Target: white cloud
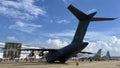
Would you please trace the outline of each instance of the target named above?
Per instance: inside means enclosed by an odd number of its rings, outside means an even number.
[[[64,41],[62,41],[59,39],[48,39],[47,42],[49,45],[54,45],[60,48],[65,46],[68,45],[68,42]]]
[[[68,24],[66,23],[71,23],[67,20],[64,19],[62,20],[57,21],[57,23],[62,24],[63,23]]]
[[[19,8],[21,5],[19,2],[11,1],[6,0],[8,1],[4,0],[2,0],[1,3],[2,5],[7,6],[11,6],[15,8]]]
[[[34,4],[35,1],[33,0],[20,0],[16,2],[16,1],[2,0],[0,2],[0,6],[1,10],[0,8],[0,13],[3,14],[16,18],[25,19],[30,19],[38,16],[39,15],[45,15],[46,11],[45,11],[39,7],[35,5]]]
[[[57,33],[49,33],[48,36],[54,38],[67,37],[73,37],[74,33],[74,30],[66,30],[68,31],[64,31],[59,33],[55,32]]]
[[[63,18],[56,16],[58,17],[54,16],[52,18],[51,16],[49,22],[52,23],[65,24],[67,24],[71,22],[66,19],[63,19]]]
[[[17,40],[16,37],[12,36],[8,36],[7,39],[10,41],[16,41]]]
[[[101,41],[96,40],[95,42],[89,42],[89,45],[83,50],[88,51],[95,53],[97,50],[102,49],[103,52],[109,51],[113,54],[111,55],[120,55],[120,49],[119,51],[120,47],[120,39],[119,39],[115,36],[111,36],[111,37],[106,38],[108,39],[104,39],[104,37],[101,37],[105,40],[99,40]]]
[[[107,40],[110,36],[111,38],[111,33],[107,32],[100,32],[90,31],[86,33],[85,38],[91,41],[102,40]]]
[[[92,9],[88,11],[89,14],[97,11],[97,9]]]
[[[72,1],[75,1],[73,0],[61,0],[66,4],[71,4]]]
[[[30,24],[20,21],[18,21],[14,24],[9,26],[9,29],[13,29],[25,32],[30,33],[32,33],[35,29],[43,27],[41,26],[43,25]]]

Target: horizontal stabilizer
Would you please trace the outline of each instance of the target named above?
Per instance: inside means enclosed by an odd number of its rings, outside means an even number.
[[[103,21],[110,20],[114,20],[118,18],[103,18],[95,17],[90,19],[92,20],[90,21]]]
[[[88,54],[93,54],[95,53],[89,52],[81,52],[79,53]]]
[[[88,15],[83,12],[72,5],[71,5],[69,6],[68,7],[68,8],[71,12],[77,19],[81,21],[85,20],[96,21],[102,21],[111,20],[115,20],[117,18],[110,18],[96,17],[92,17],[95,16],[97,12],[94,12]]]

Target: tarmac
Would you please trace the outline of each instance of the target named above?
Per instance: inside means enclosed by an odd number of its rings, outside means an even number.
[[[120,61],[95,61],[91,62],[87,61],[83,62],[78,62],[78,64],[76,64],[76,61],[68,61],[67,63],[63,64],[57,63],[53,63],[39,62],[0,62],[0,68],[120,68]]]

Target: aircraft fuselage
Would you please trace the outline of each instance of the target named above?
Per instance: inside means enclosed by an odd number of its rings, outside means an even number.
[[[47,63],[48,62],[61,61],[59,62],[63,63],[69,59],[71,57],[75,55],[80,52],[82,51],[80,50],[82,50],[89,44],[86,42],[76,42],[78,43],[73,43],[63,48],[62,48],[55,52],[49,52],[46,56]]]

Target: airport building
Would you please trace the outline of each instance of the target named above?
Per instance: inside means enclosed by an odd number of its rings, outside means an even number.
[[[16,58],[23,59],[27,57],[29,56],[27,55],[29,55],[31,51],[18,51],[17,49],[31,48],[39,48],[37,47],[32,47],[28,46],[30,47],[20,44],[22,43],[8,42],[4,42],[6,43],[0,43],[0,58],[3,59],[15,59]],[[36,58],[39,58],[37,54]]]
[[[5,45],[3,57],[6,58],[12,59],[16,58],[20,58],[21,51],[17,49],[21,49],[21,45],[23,44],[19,43],[6,42]]]

